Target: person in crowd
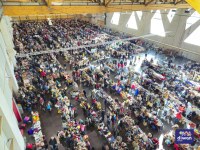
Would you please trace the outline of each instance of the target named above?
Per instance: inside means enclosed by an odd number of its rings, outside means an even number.
[[[50,100],[47,104],[46,108],[48,112],[51,112],[52,110],[51,103]]]
[[[102,148],[102,150],[109,150],[109,146],[107,145],[103,145]]]
[[[57,141],[55,137],[51,137],[49,141],[49,145],[51,150],[58,150],[58,146]]]
[[[107,99],[105,97],[104,102],[104,107],[106,113],[107,107]]]
[[[87,94],[85,90],[83,90],[83,91],[85,98],[87,98]]]
[[[102,122],[104,122],[105,112],[105,110],[102,110],[101,113]]]

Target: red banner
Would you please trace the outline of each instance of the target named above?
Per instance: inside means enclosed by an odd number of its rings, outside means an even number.
[[[13,107],[13,111],[17,120],[19,121],[17,122],[21,122],[22,120],[21,115],[16,104],[14,98],[12,101]]]

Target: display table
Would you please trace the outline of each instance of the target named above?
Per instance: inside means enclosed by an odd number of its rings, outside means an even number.
[[[28,71],[26,71],[22,73],[22,79],[25,87],[29,86],[32,82],[32,73]]]
[[[33,136],[35,140],[36,147],[42,147],[40,146],[44,145],[44,141],[43,136],[44,138],[41,128],[41,124],[39,114],[36,110],[36,112],[31,112],[32,116],[32,120],[33,124],[32,128],[33,132]]]

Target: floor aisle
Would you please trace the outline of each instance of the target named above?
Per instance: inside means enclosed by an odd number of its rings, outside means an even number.
[[[94,129],[90,130],[86,129],[86,134],[88,134],[90,143],[91,143],[92,147],[96,148],[94,149],[96,150],[100,150],[105,143],[106,145],[106,141],[107,140],[103,139],[103,137],[98,134],[96,129]],[[85,120],[86,118],[83,111],[80,107],[80,103],[75,101],[74,99],[69,96],[71,95],[66,95],[69,97],[71,104],[77,108],[77,112],[78,116],[75,118],[78,120],[80,119]],[[89,98],[91,94],[90,91],[91,89],[84,87],[81,85],[79,85],[79,89],[80,91],[85,90],[87,91],[88,97],[88,101],[91,105],[91,99]],[[66,63],[63,57],[58,57],[58,60],[63,67],[64,65],[65,64],[67,64]],[[71,71],[69,67],[69,65],[66,65],[67,66],[67,71],[68,69],[70,74]],[[68,94],[72,90],[70,86],[68,89]]]

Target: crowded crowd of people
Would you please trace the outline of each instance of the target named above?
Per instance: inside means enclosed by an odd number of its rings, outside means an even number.
[[[26,114],[23,124],[28,124],[32,123],[32,127],[27,130],[32,132],[28,135],[35,135],[35,142],[31,145],[30,141],[27,141],[27,149],[47,149],[48,145],[52,149],[58,149],[60,143],[66,148],[78,150],[82,149],[95,150],[95,143],[90,142],[93,137],[88,136],[91,130],[97,132],[105,142],[102,145],[102,149],[111,149],[118,150],[133,149],[137,150],[142,149],[146,149],[153,150],[157,148],[161,148],[162,142],[166,145],[175,149],[196,148],[199,144],[200,133],[199,129],[200,109],[200,104],[199,63],[195,62],[188,62],[179,65],[176,60],[166,56],[166,60],[160,59],[158,55],[162,55],[162,49],[156,49],[153,43],[150,43],[140,39],[126,40],[119,42],[119,39],[125,39],[131,37],[124,34],[80,20],[74,19],[67,19],[63,20],[52,20],[52,26],[46,21],[37,22],[31,21],[13,23],[13,29],[15,48],[18,54],[22,54],[40,52],[44,50],[49,50],[50,52],[46,54],[31,55],[17,58],[17,64],[15,68],[15,74],[20,87],[18,96],[16,98],[17,103],[21,104]],[[40,124],[39,113],[51,112],[55,108],[61,117],[63,130],[57,132],[57,137],[49,137],[49,144],[46,140]],[[175,130],[181,128],[192,128],[195,132],[195,140],[192,145],[184,144],[176,144],[174,141]],[[80,114],[77,113],[77,109],[82,109],[84,113],[83,118],[79,118]],[[61,48],[73,48],[67,51],[55,52]],[[163,142],[159,140],[159,136],[164,132],[165,130]],[[98,45],[88,46],[91,44],[100,44]],[[75,49],[72,47],[83,46]],[[108,44],[102,44],[106,42],[112,42]],[[35,115],[37,118],[35,122]]]

